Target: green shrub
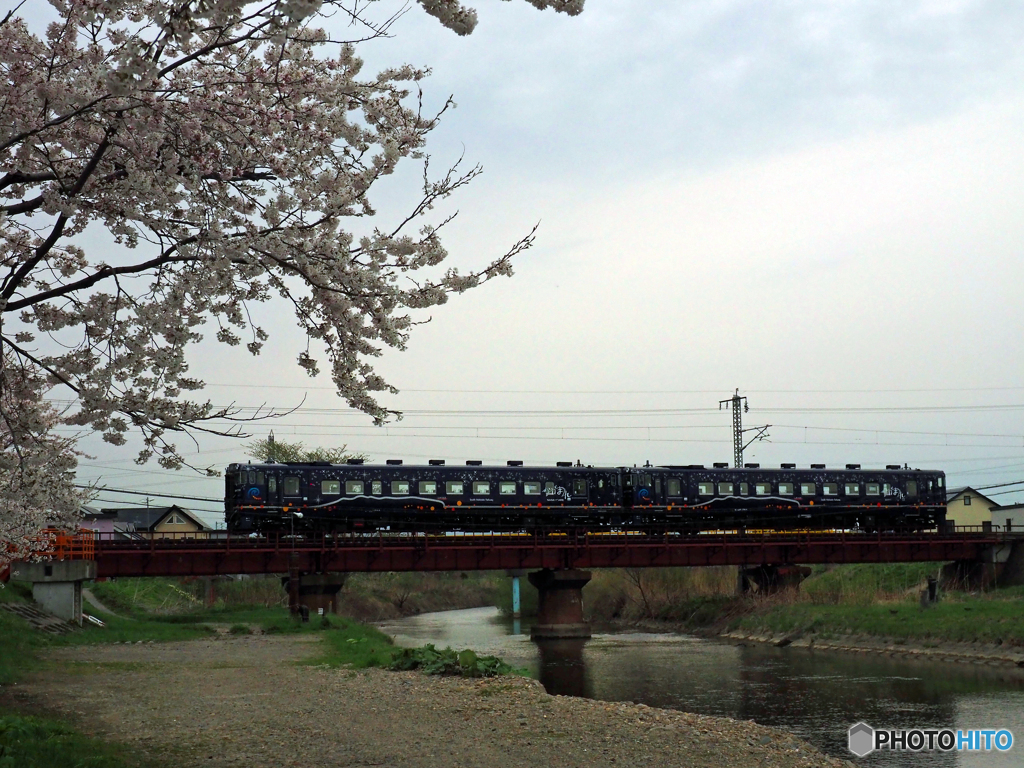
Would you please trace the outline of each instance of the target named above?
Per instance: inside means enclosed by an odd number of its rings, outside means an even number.
[[[244,624],[234,624],[228,629],[229,634],[236,635],[246,635],[251,634],[251,630],[249,626]]]
[[[455,651],[449,647],[442,650],[437,649],[431,643],[420,647],[404,649],[396,655],[388,668],[394,670],[408,670],[419,669],[428,674],[437,675],[455,675],[474,678],[514,674],[518,671],[497,657],[491,656],[480,657],[472,650]]]

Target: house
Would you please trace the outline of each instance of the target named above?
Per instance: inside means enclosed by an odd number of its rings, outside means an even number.
[[[1002,530],[1010,532],[1024,533],[1024,503],[994,507],[991,512],[993,528],[997,526]]]
[[[947,523],[959,526],[978,526],[979,531],[982,524],[991,522],[993,518],[991,512],[992,508],[998,508],[999,504],[976,490],[969,487],[947,489],[947,511],[946,515]]]
[[[110,532],[129,538],[208,538],[210,529],[205,522],[188,509],[175,505],[165,507],[148,507],[114,508],[103,509],[85,517],[82,526],[101,532]]]

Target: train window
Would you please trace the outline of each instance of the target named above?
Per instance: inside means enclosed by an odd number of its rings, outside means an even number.
[[[866,495],[873,496],[878,496],[880,493],[880,488],[879,484],[875,483],[867,483],[866,486]]]
[[[262,472],[257,472],[257,477],[256,484],[260,486],[264,485],[265,481],[265,474]]]
[[[472,488],[473,495],[480,496],[490,494],[490,486],[489,482],[483,481],[473,481]]]
[[[541,485],[539,481],[524,481],[523,486],[525,495],[539,495],[541,492]]]
[[[779,495],[793,495],[794,484],[790,482],[779,482]]]
[[[450,495],[464,495],[464,483],[461,481],[448,481],[446,484],[446,492]]]
[[[300,480],[296,477],[285,477],[283,480],[283,496],[294,496],[296,497],[300,495]]]
[[[739,483],[739,494],[745,496],[749,494],[749,487],[748,483]]]
[[[270,493],[276,492],[277,488],[276,476],[270,476],[268,480],[268,489]]]
[[[573,493],[577,496],[588,496],[588,483],[586,479],[575,479]]]
[[[391,482],[391,491],[392,495],[408,495],[410,492],[410,482],[406,480],[396,480]]]
[[[418,491],[420,495],[436,495],[437,491],[437,485],[436,481],[420,481],[418,487]]]
[[[817,492],[816,488],[816,484],[812,482],[813,483],[800,483],[800,489],[801,495],[806,496],[814,496]]]
[[[516,481],[501,481],[499,484],[499,495],[516,495]]]
[[[256,472],[251,470],[248,473],[248,483],[251,485],[256,485],[257,481]]]
[[[345,485],[345,491],[346,495],[360,495],[364,493],[364,483],[361,481],[348,480]]]
[[[681,496],[681,482],[679,479],[671,478],[667,480],[667,496]]]
[[[704,496],[714,496],[714,484],[709,482],[703,482],[698,484],[698,491],[699,495]]]
[[[771,483],[755,483],[755,491],[756,495],[771,495]]]
[[[886,483],[884,484],[883,485],[883,496],[887,496],[891,495],[891,489],[890,484]]]
[[[660,477],[655,477],[655,490],[656,494],[660,495],[662,491],[662,483]]]
[[[643,474],[643,485],[646,487],[650,487],[652,484],[652,476],[649,474]]]
[[[236,481],[238,485],[245,485],[246,481],[247,473],[244,471],[238,471]]]
[[[918,493],[918,485],[916,481],[912,480],[908,480],[906,485],[908,497],[917,497]]]
[[[371,486],[371,494],[378,495],[382,494],[382,481],[376,480],[378,481],[372,481]]]
[[[860,496],[860,483],[845,483],[845,495],[850,496]]]
[[[547,481],[544,485],[544,490],[545,494],[554,494],[555,485],[553,481]]]
[[[828,496],[834,496],[838,495],[838,483],[823,483],[823,495]]]
[[[325,480],[321,482],[321,494],[328,495],[340,495],[341,491],[341,485],[339,480]]]
[[[941,489],[943,486],[943,476],[942,478],[941,476],[937,478],[937,487]]]
[[[718,484],[718,491],[719,495],[732,495],[733,491],[733,483],[724,482]]]

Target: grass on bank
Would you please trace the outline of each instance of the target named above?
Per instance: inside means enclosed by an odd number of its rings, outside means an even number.
[[[152,762],[141,760],[126,747],[83,735],[60,721],[11,713],[6,714],[0,713],[0,768],[141,768],[154,765]]]
[[[822,604],[806,601],[790,601],[771,603],[733,622],[731,627],[756,632],[788,633],[795,632],[812,633],[825,637],[849,634],[891,638],[899,642],[911,641],[929,643],[958,642],[1000,643],[1012,646],[1024,646],[1024,604],[1017,594],[1001,595],[997,591],[990,595],[949,598],[923,609],[916,600],[870,604]]]

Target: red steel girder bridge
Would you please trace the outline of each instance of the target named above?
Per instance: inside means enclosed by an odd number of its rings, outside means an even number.
[[[858,534],[841,532],[827,533],[708,533],[696,535],[610,534],[548,535],[476,534],[455,535],[378,533],[292,537],[278,534],[262,537],[120,539],[96,537],[95,558],[99,577],[157,576],[206,576],[226,574],[285,573],[291,567],[306,572],[453,571],[525,569],[591,569],[595,568],[795,564],[908,562],[967,560],[990,560],[993,548],[1020,537],[992,532],[968,532]]]

